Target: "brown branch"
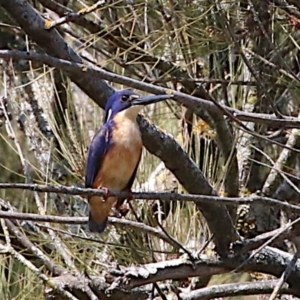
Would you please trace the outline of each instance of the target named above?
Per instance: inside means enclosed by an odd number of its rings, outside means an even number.
[[[272,290],[276,285],[279,280],[266,280],[268,281],[256,282],[230,283],[230,284],[215,285],[200,289],[185,293],[179,294],[181,300],[205,300],[222,297],[231,297],[252,295],[267,294],[271,294]],[[291,294],[294,292],[286,286],[281,289],[280,294]]]
[[[205,204],[218,203],[228,205],[234,205],[246,204],[263,203],[270,206],[277,207],[283,210],[298,213],[300,212],[300,207],[296,205],[290,204],[276,199],[254,195],[247,197],[228,197],[210,196],[194,194],[163,193],[149,192],[145,193],[142,192],[138,193],[132,193],[133,199],[150,200],[174,201],[193,202],[197,204]],[[56,186],[32,184],[10,183],[0,183],[0,189],[16,189],[29,190],[37,192],[66,194],[91,196],[93,195],[102,196],[106,193],[100,189],[83,188],[63,186]],[[112,195],[126,197],[130,196],[128,192],[119,192],[110,190],[108,195]]]
[[[7,58],[12,56],[16,59],[32,60],[45,63],[51,66],[59,68],[63,70],[68,74],[71,74],[84,72],[91,77],[96,77],[142,90],[152,93],[157,93],[161,94],[166,93],[170,93],[170,90],[165,88],[159,87],[127,77],[106,71],[95,66],[93,67],[88,67],[88,66],[67,61],[50,56],[41,54],[24,52],[18,51],[0,50],[0,57]],[[211,114],[216,113],[224,114],[241,126],[241,129],[253,135],[254,136],[267,141],[273,144],[292,150],[296,152],[300,152],[298,149],[292,148],[261,135],[252,130],[248,129],[236,116],[232,109],[224,106],[212,99],[209,101],[185,94],[180,92],[172,91],[175,100],[179,103],[193,110],[197,114],[202,115],[204,104],[208,104],[207,109]],[[266,119],[264,119],[264,124],[269,123],[270,116]],[[300,126],[300,123],[297,119],[296,123],[298,124],[294,127]],[[276,119],[276,123],[278,121],[283,119]],[[10,51],[9,56],[7,51]],[[71,75],[68,76],[72,79]]]
[[[54,67],[59,68],[69,73],[87,75],[91,77],[103,79],[122,84],[145,91],[146,92],[157,94],[163,94],[171,91],[168,89],[143,82],[123,76],[106,71],[95,66],[91,67],[80,63],[77,63],[47,55],[38,53],[33,53],[11,50],[0,50],[0,57],[5,59],[22,60],[30,60],[48,65]],[[294,128],[300,128],[300,122],[297,118],[286,116],[284,118],[280,119],[274,116],[267,114],[244,112],[222,105],[218,105],[223,108],[221,109],[215,106],[215,104],[210,101],[192,96],[176,91],[172,91],[175,100],[179,103],[191,108],[195,111],[202,110],[204,109],[210,112],[216,112],[224,114],[226,111],[239,120],[258,123],[271,126],[278,126]]]

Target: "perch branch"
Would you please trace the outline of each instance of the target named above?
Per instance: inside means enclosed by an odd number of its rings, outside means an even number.
[[[228,205],[249,204],[258,203],[264,203],[264,204],[280,208],[285,211],[289,211],[299,213],[300,211],[300,207],[292,204],[275,199],[256,195],[252,195],[249,197],[227,197],[211,196],[192,194],[163,193],[149,192],[145,193],[132,193],[133,199],[149,200],[153,200],[155,199],[165,201],[186,201],[200,204],[213,203],[220,203]],[[56,186],[32,184],[10,183],[0,183],[0,189],[19,189],[45,193],[54,193],[87,196],[91,196],[93,195],[102,196],[106,193],[100,189],[82,188],[78,187]],[[129,196],[128,192],[109,191],[109,195],[124,197],[128,197]]]

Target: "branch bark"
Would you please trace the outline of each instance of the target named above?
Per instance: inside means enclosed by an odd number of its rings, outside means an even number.
[[[224,261],[213,256],[202,255],[194,264],[184,258],[126,268],[119,266],[118,269],[111,269],[105,278],[97,276],[86,279],[86,284],[89,284],[96,295],[103,299],[119,299],[116,295],[126,297],[126,291],[141,292],[140,287],[151,283],[170,279],[177,280],[184,278],[197,276],[201,277],[204,273],[205,276],[225,273],[236,268],[243,260],[243,256],[234,256]],[[277,249],[266,247],[259,254],[255,254],[243,267],[243,271],[255,271],[270,274],[279,277],[286,267],[292,260],[292,255],[286,253]],[[66,276],[61,276],[54,279],[56,283],[71,291],[75,296],[79,297],[83,282],[80,278]],[[296,296],[300,295],[299,281],[300,277],[300,262],[297,262],[288,279],[289,288],[289,292]],[[54,291],[49,291],[49,299],[61,299],[56,297]],[[148,299],[146,298],[135,298],[134,293],[129,299]],[[206,295],[207,290],[202,290],[204,295]],[[196,296],[192,293],[186,297]],[[199,298],[185,298],[194,300]],[[233,289],[231,285],[228,289]],[[82,297],[83,300],[88,298]]]
[[[51,66],[62,70],[90,97],[101,107],[104,107],[106,99],[113,93],[113,88],[106,86],[111,91],[104,94],[103,90],[100,95],[94,94],[98,91],[92,87],[90,91],[77,80],[73,80],[73,78],[86,78],[87,82],[91,78],[92,82],[97,81],[103,82],[106,80],[125,85],[150,93],[157,94],[163,94],[171,91],[165,88],[133,79],[106,71],[95,66],[91,67],[79,61],[70,60],[70,58],[56,58],[53,54],[49,55],[38,53],[25,52],[12,50],[0,50],[0,57],[4,59],[21,60],[29,60]],[[284,116],[280,119],[272,115],[261,113],[244,112],[239,110],[222,105],[220,105],[221,109],[212,102],[201,98],[172,90],[175,101],[192,109],[196,112],[203,110],[213,113],[225,114],[225,110],[241,121],[252,122],[273,127],[290,128],[300,128],[300,121],[296,117]],[[90,81],[88,88],[92,84]],[[0,0],[0,5],[3,0]]]
[[[278,280],[268,280],[270,281],[256,282],[230,283],[231,284],[216,285],[193,291],[186,293],[180,293],[180,299],[185,300],[205,300],[217,298],[222,297],[231,297],[252,295],[265,294],[271,294],[272,290],[277,284]],[[285,286],[280,290],[280,294],[289,294],[293,291],[286,286]]]

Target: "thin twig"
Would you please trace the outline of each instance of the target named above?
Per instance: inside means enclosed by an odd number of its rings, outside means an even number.
[[[269,195],[273,193],[272,188],[276,183],[277,181],[277,177],[283,174],[281,174],[282,169],[284,168],[288,159],[292,154],[293,152],[287,149],[283,149],[270,172],[266,180],[262,189],[262,191],[265,195]],[[300,130],[298,129],[292,129],[287,142],[286,144],[290,147],[294,147],[296,143],[299,138]],[[287,176],[285,176],[285,180],[289,182],[291,182]],[[298,115],[299,120],[300,119],[300,115]]]
[[[63,275],[61,274],[68,272],[66,271],[68,270],[61,266],[56,264],[51,260],[50,260],[48,256],[44,254],[42,250],[41,250],[29,240],[27,236],[16,226],[12,223],[10,219],[6,220],[6,224],[10,233],[14,235],[18,241],[23,247],[29,251],[37,258],[42,261],[44,266],[55,276],[56,276]]]
[[[67,15],[58,19],[54,21],[46,20],[45,25],[45,29],[51,30],[49,29],[55,28],[61,25],[69,22],[73,22],[82,17],[102,7],[107,2],[104,0],[100,0],[91,6],[80,10],[77,12],[68,13]]]
[[[271,243],[273,241],[281,234],[300,221],[300,218],[298,218],[292,222],[288,224],[283,228],[279,228],[277,232],[275,232],[275,234],[264,242],[258,249],[255,249],[251,255],[246,259],[235,269],[231,272],[233,273],[238,271],[249,261],[265,247]]]
[[[188,250],[182,245],[172,237],[170,236],[163,226],[158,220],[157,223],[160,228],[168,238],[172,240],[173,242],[177,244],[178,248],[179,248],[185,253],[186,253],[192,263],[193,263],[195,259],[190,251]]]
[[[296,253],[294,254],[293,258],[287,266],[285,270],[282,275],[278,281],[278,282],[274,288],[274,289],[269,299],[270,300],[275,300],[277,297],[280,291],[285,282],[288,278],[296,263],[299,257],[300,253],[300,249],[297,249]]]
[[[115,243],[107,241],[103,241],[99,239],[88,237],[73,233],[69,232],[68,231],[53,227],[51,227],[52,229],[63,236],[68,236],[83,240],[100,244],[104,244],[110,246],[126,249],[133,249],[131,248],[133,247],[124,245],[117,243]],[[135,248],[135,250],[143,252],[147,251],[151,253],[175,254],[179,253],[176,251],[165,251],[155,250],[147,248],[148,249],[140,248]],[[49,228],[48,226],[38,224],[37,226],[41,228]]]
[[[0,211],[0,218],[10,219],[25,220],[39,222],[47,222],[65,224],[87,224],[89,218],[85,217],[63,217],[47,215],[41,215],[29,213],[22,213],[10,211]],[[157,237],[163,240],[171,245],[177,250],[179,246],[166,236],[162,231],[144,224],[124,219],[120,219],[112,217],[109,217],[108,222],[109,224],[119,226],[126,226],[144,231]]]
[[[158,199],[164,201],[177,201],[201,203],[221,203],[227,205],[249,204],[258,203],[262,203],[282,209],[284,211],[289,211],[299,213],[300,211],[300,207],[292,204],[275,199],[261,196],[255,194],[248,197],[227,197],[211,196],[192,194],[164,193],[153,193],[132,193],[133,199],[150,200]],[[75,187],[43,185],[33,184],[9,183],[0,183],[0,189],[19,189],[45,193],[51,193],[92,196],[93,195],[101,196],[105,195],[106,191],[95,189]],[[108,195],[124,197],[132,196],[127,192],[119,192],[110,190]]]

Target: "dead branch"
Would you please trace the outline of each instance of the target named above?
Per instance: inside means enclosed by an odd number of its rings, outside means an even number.
[[[234,283],[219,285],[215,285],[200,289],[185,293],[180,293],[180,299],[185,300],[205,300],[217,298],[222,297],[229,297],[253,295],[270,294],[272,290],[277,284],[278,280],[267,280],[269,281],[257,282],[252,282]],[[280,294],[289,294],[293,291],[287,287],[287,285],[281,289]]]
[[[279,156],[274,165],[274,168],[271,169],[262,189],[263,193],[268,196],[274,194],[275,190],[277,187],[280,176],[284,177],[286,181],[293,185],[289,179],[281,173],[283,168],[286,164],[290,156],[293,155],[293,151],[291,151],[287,149],[283,149]],[[290,134],[286,145],[293,148],[299,138],[299,130],[297,129],[293,129]]]
[[[140,287],[154,282],[167,280],[169,279],[178,280],[183,278],[207,275],[212,275],[225,273],[237,267],[243,258],[239,256],[234,256],[224,261],[214,256],[201,255],[195,263],[195,266],[184,257],[178,259],[130,267],[128,268],[120,266],[116,269],[112,268],[105,276],[105,280],[101,277],[90,277],[88,283],[97,296],[102,297],[101,299],[117,299],[116,294],[121,292],[126,294],[126,291],[138,292]],[[266,247],[259,254],[255,254],[253,258],[243,267],[243,271],[253,271],[265,273],[278,276],[285,270],[286,265],[292,261],[293,256],[277,249]],[[74,295],[78,296],[79,291],[83,289],[81,280],[73,276],[65,275],[54,278],[56,283],[60,283],[66,289],[71,291]],[[292,271],[288,280],[289,287],[288,292],[294,295],[300,295],[299,285],[300,271],[300,262],[298,262]],[[253,293],[264,290],[271,292],[277,281],[272,282],[268,282],[265,288],[258,285],[253,287]],[[225,285],[224,289],[220,288],[219,293],[233,293],[233,286]],[[208,296],[206,289],[202,289],[194,293],[187,294],[187,297],[197,296],[202,291],[205,296]],[[54,290],[50,294],[54,299],[62,299],[56,298]],[[251,290],[245,284],[244,291]],[[199,299],[197,298],[185,298],[188,299]],[[133,294],[131,299],[135,299]],[[84,300],[89,298],[80,298]]]
[[[7,227],[10,234],[14,235],[20,244],[26,249],[32,253],[35,257],[39,259],[46,268],[55,276],[62,275],[62,274],[68,272],[66,271],[68,270],[61,266],[56,264],[35,245],[31,242],[25,234],[21,232],[19,228],[13,224],[10,220],[6,220]]]
[[[297,249],[296,253],[294,254],[293,258],[287,266],[280,278],[275,286],[273,291],[269,299],[270,300],[275,300],[278,295],[284,284],[288,278],[297,261],[299,257],[300,251]]]
[[[70,13],[65,16],[58,19],[54,21],[46,21],[45,26],[45,28],[49,30],[53,28],[57,27],[61,25],[69,22],[73,22],[82,17],[90,13],[95,11],[103,6],[106,2],[105,0],[102,0],[97,2],[91,6],[80,10],[79,11],[74,13]]]
[[[250,239],[246,239],[242,241],[239,241],[234,244],[234,250],[240,253],[246,253],[255,249],[257,249],[263,246],[264,245],[269,244],[272,242],[274,243],[281,242],[287,239],[287,240],[291,240],[295,237],[299,236],[300,235],[299,228],[294,226],[298,221],[299,223],[299,218],[294,221],[290,223],[289,223],[283,227],[258,235],[255,237]]]
[[[50,286],[59,294],[65,297],[65,299],[74,300],[78,300],[78,298],[74,297],[71,293],[62,288],[58,285],[53,282],[52,279],[49,278],[44,274],[28,260],[22,255],[16,251],[13,247],[5,245],[0,244],[0,252],[9,254],[29,269],[40,279],[46,284]]]
[[[75,74],[84,73],[86,76],[103,79],[122,84],[147,92],[157,94],[163,94],[170,91],[168,89],[143,82],[106,71],[95,66],[91,67],[80,62],[72,62],[68,60],[60,59],[55,58],[55,57],[39,53],[33,53],[11,50],[0,50],[0,57],[4,59],[23,60],[30,60],[41,63],[64,70],[64,71]],[[226,111],[232,114],[233,116],[241,121],[245,121],[268,125],[273,126],[277,126],[293,128],[300,128],[300,123],[297,118],[286,116],[281,119],[265,114],[245,112],[225,106],[219,105],[223,108],[221,110],[210,101],[196,97],[191,96],[177,91],[172,91],[175,100],[179,103],[191,108],[196,112],[199,110],[206,110],[210,112],[216,112],[224,114]]]

